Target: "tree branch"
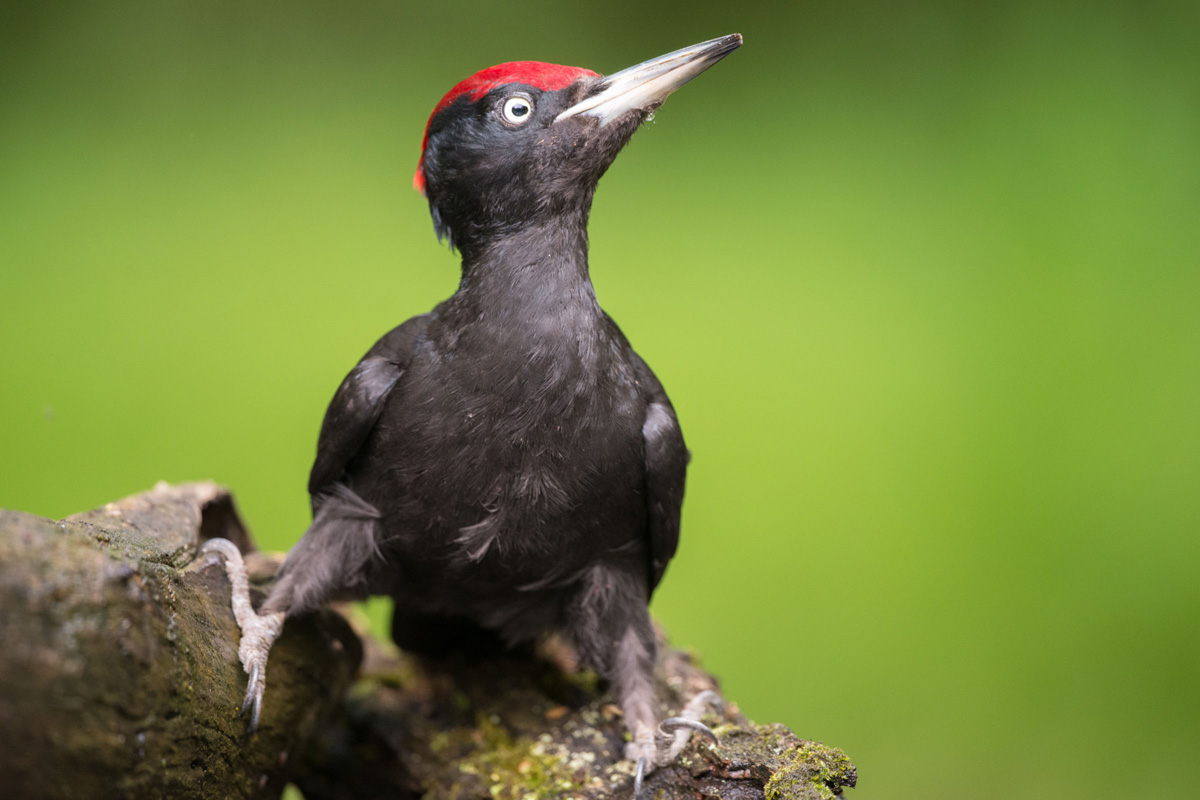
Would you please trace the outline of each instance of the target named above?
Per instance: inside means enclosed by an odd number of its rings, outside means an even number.
[[[274,798],[293,780],[309,800],[382,797],[473,798],[631,798],[632,765],[622,759],[625,724],[593,673],[570,668],[571,654],[549,642],[538,654],[509,654],[470,664],[460,659],[432,661],[413,658],[352,628],[335,609],[289,621],[272,651],[264,716],[259,732],[250,737],[236,712],[245,685],[224,569],[192,561],[199,542],[220,534],[249,552],[254,549],[225,489],[205,483],[158,488],[59,522],[16,512],[0,512],[0,784],[18,797]],[[649,777],[646,791],[657,798],[829,798],[855,782],[855,769],[839,750],[800,740],[781,725],[754,726],[731,705],[725,719],[711,718],[722,744],[693,741],[676,762]],[[685,653],[664,648],[657,676],[664,715],[716,682]],[[252,553],[247,559],[256,580],[269,580],[279,560]]]

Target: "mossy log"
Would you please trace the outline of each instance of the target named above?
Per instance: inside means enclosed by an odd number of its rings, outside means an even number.
[[[197,544],[219,534],[240,544],[256,581],[270,580],[279,559],[255,553],[227,491],[208,483],[158,488],[58,522],[18,512],[0,511],[0,782],[6,797],[275,798],[293,781],[308,800],[426,797],[430,800],[465,798],[630,798],[633,768],[621,758],[626,735],[619,710],[592,673],[571,668],[571,654],[551,641],[535,653],[509,654],[475,662],[418,660],[372,639],[346,622],[353,614],[332,609],[288,622],[271,655],[264,715],[258,734],[248,735],[237,711],[245,685],[224,568],[195,561]],[[799,739],[781,725],[756,726],[730,705],[724,718],[709,717],[721,744],[693,741],[674,765],[655,772],[646,782],[649,797],[828,798],[855,783],[854,767],[839,750]],[[685,653],[664,648],[657,673],[664,713],[716,682]]]
[[[221,534],[252,550],[228,493],[213,484],[161,485],[151,491],[58,522],[22,513],[0,512],[0,745],[0,784],[9,798],[256,798],[281,794],[292,759],[317,728],[330,717],[353,678],[361,652],[359,640],[340,615],[328,611],[288,625],[271,657],[271,724],[251,738],[237,712],[245,685],[237,655],[239,633],[232,616],[227,579],[222,568],[190,568],[200,539]]]

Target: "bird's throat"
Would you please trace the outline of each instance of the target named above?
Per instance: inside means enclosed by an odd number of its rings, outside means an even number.
[[[556,320],[582,322],[599,317],[600,311],[588,271],[588,243],[585,219],[556,217],[544,223],[528,226],[506,235],[494,237],[477,248],[463,251],[463,278],[453,301],[473,307],[482,315],[492,318],[502,318],[509,324],[535,323],[542,324]]]

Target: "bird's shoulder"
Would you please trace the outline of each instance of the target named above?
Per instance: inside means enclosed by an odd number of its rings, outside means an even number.
[[[602,312],[603,324],[606,337],[613,345],[614,349],[620,353],[621,360],[626,367],[647,412],[652,404],[657,403],[665,405],[673,417],[674,412],[662,383],[646,361],[632,346],[617,324],[606,312]]]
[[[318,441],[317,453],[310,475],[308,491],[315,498],[341,480],[347,468],[357,455],[379,419],[389,395],[411,362],[414,352],[437,313],[437,308],[432,312],[411,318],[380,337],[343,380],[326,410]]]

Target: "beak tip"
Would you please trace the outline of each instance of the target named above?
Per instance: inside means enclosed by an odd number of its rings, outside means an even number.
[[[720,55],[723,56],[742,46],[744,42],[742,34],[738,33],[733,33],[718,40],[724,46],[720,48]]]
[[[648,112],[660,106],[667,96],[742,45],[744,39],[740,33],[733,33],[672,52],[602,78],[591,95],[556,116],[556,122],[581,114],[599,117],[602,125],[634,109]]]
[[[706,43],[714,48],[718,52],[722,54],[727,53],[741,46],[744,42],[744,36],[738,32],[717,38]]]

